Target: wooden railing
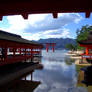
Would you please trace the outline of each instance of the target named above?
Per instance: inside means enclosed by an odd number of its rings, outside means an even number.
[[[31,56],[18,56],[18,55],[14,57],[13,56],[5,58],[0,58],[0,67],[2,65],[15,63],[25,61],[33,57]]]

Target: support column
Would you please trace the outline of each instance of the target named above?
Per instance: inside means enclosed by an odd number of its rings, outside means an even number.
[[[88,55],[88,48],[86,48],[86,55]]]
[[[46,47],[48,53],[49,50],[49,44],[47,42]]]
[[[33,57],[33,49],[31,49],[31,57]]]
[[[26,76],[25,75],[24,80],[26,80]]]
[[[27,50],[26,52],[27,49],[25,47],[25,56],[27,56]]]
[[[33,60],[33,49],[31,47],[31,63]]]
[[[21,56],[21,48],[19,48],[19,52]]]
[[[41,49],[42,48],[39,48],[40,52],[39,50],[40,57],[41,56],[41,52],[42,54]]]
[[[54,53],[54,50],[55,44],[52,44],[52,49]]]
[[[33,79],[33,72],[31,72],[31,82]]]
[[[5,55],[5,59],[7,59],[7,46],[5,49],[5,53],[4,51]]]
[[[13,50],[13,56],[15,56],[16,49],[14,47]]]

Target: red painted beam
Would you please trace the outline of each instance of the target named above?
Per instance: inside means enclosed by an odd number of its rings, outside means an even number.
[[[4,16],[0,15],[0,21],[2,21],[3,17]]]
[[[53,13],[53,18],[58,18],[58,13]]]
[[[87,13],[86,11],[86,18],[89,18],[91,13],[89,10]]]
[[[22,15],[24,19],[28,19],[28,14],[27,13],[23,13]]]

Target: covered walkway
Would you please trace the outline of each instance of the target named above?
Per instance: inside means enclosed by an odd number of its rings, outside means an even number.
[[[43,47],[43,45],[39,44],[39,43],[27,40],[18,35],[5,32],[0,30],[0,67],[2,65],[14,63],[28,60],[29,59],[34,57],[32,56],[37,56],[35,55],[41,56],[41,50]]]

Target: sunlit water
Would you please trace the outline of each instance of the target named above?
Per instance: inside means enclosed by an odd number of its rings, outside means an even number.
[[[44,69],[42,70],[36,70],[33,74],[33,80],[40,81],[41,81],[41,84],[33,91],[36,92],[88,92],[86,88],[80,87],[77,86],[77,79],[78,81],[77,77],[78,78],[76,70],[76,67],[74,63],[70,64],[67,64],[66,61],[66,57],[68,61],[69,60],[68,56],[64,55],[68,52],[64,50],[56,50],[54,53],[51,51],[50,50],[48,54],[45,50],[43,51],[42,52],[42,56],[43,54],[42,60],[43,66],[44,64]]]

